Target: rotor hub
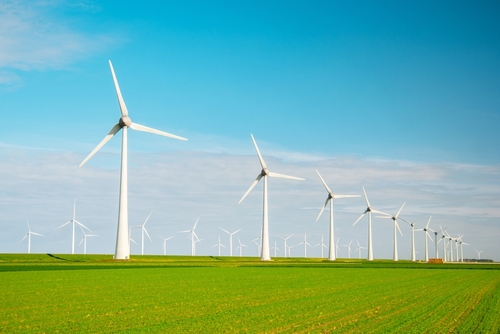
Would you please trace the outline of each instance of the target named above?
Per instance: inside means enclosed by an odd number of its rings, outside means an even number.
[[[127,116],[124,116],[119,119],[119,123],[121,127],[129,127],[132,123],[131,119]]]
[[[264,176],[269,175],[269,172],[267,168],[263,168],[261,172],[261,176]]]

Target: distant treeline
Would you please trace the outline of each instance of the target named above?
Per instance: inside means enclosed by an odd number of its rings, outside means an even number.
[[[491,259],[465,259],[462,261],[467,262],[495,262]]]

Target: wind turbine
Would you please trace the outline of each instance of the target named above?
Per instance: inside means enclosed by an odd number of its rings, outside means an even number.
[[[321,248],[321,258],[324,258],[323,251],[324,248],[327,248],[325,244],[324,243],[324,235],[322,235],[321,240],[321,242],[320,243],[315,245],[316,246],[320,246]],[[333,244],[332,247],[334,246]]]
[[[130,242],[132,242],[137,245],[138,245],[137,242],[134,241],[131,237],[131,235],[132,227],[129,227],[129,250],[130,248]]]
[[[287,257],[287,240],[294,235],[292,234],[287,237],[286,238],[279,236],[278,237],[284,240],[284,249],[285,253],[284,256]],[[289,255],[288,256],[289,258]]]
[[[403,204],[396,214],[397,215],[391,216],[387,216],[377,217],[379,218],[392,219],[394,222],[394,244],[393,257],[393,261],[398,261],[397,239],[397,231],[398,229],[402,237],[402,235],[403,235],[399,226],[397,222],[398,217],[403,208],[405,204],[404,202]],[[413,256],[414,258],[414,253]]]
[[[366,210],[362,213],[360,217],[356,220],[352,226],[355,226],[361,219],[364,215],[368,213],[368,259],[369,261],[373,261],[373,254],[372,239],[371,214],[372,212],[385,215],[389,214],[376,210],[373,209],[370,204],[365,190],[364,187],[362,187],[365,199],[367,206]]]
[[[167,241],[173,238],[175,236],[173,236],[166,238],[165,238],[158,234],[158,235],[163,241],[163,247],[162,245],[163,250],[163,254],[164,256],[167,255]]]
[[[36,235],[44,237],[44,235],[34,232],[31,231],[30,227],[29,222],[27,222],[28,230],[27,234],[24,236],[20,242],[22,242],[27,236],[28,238],[28,254],[30,254],[31,236],[32,235]]]
[[[261,243],[260,241],[261,237],[258,237],[252,240],[252,242],[254,242],[256,244],[258,253],[257,255],[259,256],[260,252]],[[272,246],[271,249],[273,249]]]
[[[186,230],[178,232],[181,233],[190,233],[192,248],[192,254],[190,255],[194,256],[195,254],[195,250],[196,246],[195,245],[197,241],[201,241],[200,240],[196,234],[195,231],[195,229],[197,225],[200,218],[198,218],[195,223],[192,229],[190,230]]]
[[[218,240],[217,245],[216,243],[213,247],[212,245],[212,249],[214,247],[218,247],[218,256],[222,255],[221,254],[221,249],[219,248],[223,247],[226,248],[220,241],[220,235],[219,233]]]
[[[333,204],[333,200],[337,198],[346,198],[361,197],[358,195],[337,195],[332,192],[322,177],[318,170],[316,170],[317,173],[324,186],[328,193],[326,200],[315,222],[317,222],[328,204],[330,202],[330,213],[329,236],[329,258],[328,256],[329,261],[334,261],[336,258],[335,253],[335,249],[333,244],[334,242],[334,227]]]
[[[304,248],[304,258],[308,257],[307,256],[307,246],[313,247],[312,246],[310,243],[307,242],[306,232],[304,235],[304,242],[303,240]]]
[[[128,114],[128,111],[122,96],[111,61],[108,61],[113,79],[116,92],[121,113],[121,117],[101,142],[97,146],[83,161],[79,167],[83,166],[89,159],[115,135],[118,131],[122,130],[121,163],[120,182],[119,207],[117,233],[117,238],[114,259],[129,259],[130,255],[130,246],[127,234],[128,230],[128,153],[127,134],[128,128],[139,131],[152,133],[180,140],[188,140],[185,138],[181,137],[138,124],[132,122]]]
[[[81,232],[82,230],[83,236],[81,242],[79,243],[79,247],[82,243],[83,241],[84,247],[84,254],[86,254],[86,243],[87,237],[94,237],[99,235],[88,234],[87,235],[81,226],[80,225]]]
[[[443,229],[440,224],[441,231],[440,229],[440,231],[442,234],[441,240],[443,240],[443,262],[447,262],[447,253],[446,240],[445,229],[447,228]]]
[[[274,247],[271,247],[271,249],[274,249],[274,257],[278,256],[276,254],[277,250],[279,250],[279,248],[277,246],[277,240],[275,240],[275,242]]]
[[[420,231],[424,229],[416,230],[415,229],[415,223],[411,223],[401,218],[401,220],[402,220],[407,223],[411,226],[411,261],[414,262],[416,261],[416,257],[415,252],[416,254],[415,247],[415,240],[414,235],[415,237],[415,231]]]
[[[270,261],[269,235],[268,220],[268,208],[267,185],[267,180],[268,176],[273,177],[285,178],[297,180],[305,180],[301,178],[275,173],[269,171],[261,155],[255,140],[251,133],[251,137],[255,147],[262,169],[255,180],[247,191],[239,201],[240,204],[243,200],[262,178],[264,179],[263,192],[263,213],[262,234],[262,238],[261,261]]]
[[[335,245],[336,251],[336,252],[338,255],[340,251],[339,242],[340,238],[337,238],[337,241]]]
[[[467,243],[463,242],[462,237],[464,236],[460,236],[460,248],[461,258],[461,262],[463,262],[463,245],[470,245]]]
[[[366,247],[362,247],[359,243],[358,239],[357,242],[358,248],[355,250],[358,251],[358,258],[361,259],[361,249],[367,249]]]
[[[231,233],[226,230],[222,228],[220,229],[227,233],[228,233],[230,237],[230,256],[234,256],[232,254],[233,245],[232,247],[232,239],[233,235],[237,233],[243,229],[243,228],[240,229],[236,231]]]
[[[351,240],[349,244],[343,245],[341,246],[346,246],[348,251],[348,257],[350,260],[351,252],[351,245],[353,240]]]
[[[480,254],[484,251],[480,251],[476,250],[478,256],[478,260],[480,260],[481,259]]]
[[[430,222],[432,217],[430,217],[428,221],[426,226],[424,228],[415,230],[416,231],[424,231],[425,235],[424,234],[425,244],[425,261],[427,262],[429,261],[428,248],[428,240],[426,239],[430,239],[432,242],[432,239],[428,231],[432,231],[429,227]],[[436,245],[436,249],[437,251],[437,247]],[[437,259],[437,255],[436,253],[436,257]],[[437,236],[437,233],[436,234]]]
[[[146,234],[150,241],[151,243],[152,241],[145,227],[145,226],[149,219],[152,213],[153,212],[151,212],[146,219],[143,224],[139,225],[135,225],[131,227],[134,228],[141,228],[142,234],[142,236],[141,240],[142,240],[141,246],[142,250],[141,251],[141,255],[144,255],[144,234]]]
[[[237,248],[235,249],[237,250],[239,249],[240,251],[239,255],[241,258],[242,254],[242,249],[243,247],[247,247],[247,245],[242,244],[239,237],[238,238],[238,242],[239,244]]]
[[[73,218],[69,221],[63,224],[55,229],[56,230],[69,224],[72,223],[72,253],[70,254],[74,254],[75,252],[75,225],[78,224],[79,226],[84,228],[91,232],[93,232],[91,230],[84,225],[77,221],[75,217],[76,217],[76,199],[74,202]]]

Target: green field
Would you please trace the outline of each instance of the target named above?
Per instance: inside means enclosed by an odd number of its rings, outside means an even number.
[[[500,266],[496,264],[460,264],[432,265],[408,262],[344,260],[330,263],[316,259],[277,259],[271,262],[262,263],[255,258],[240,258],[136,256],[130,262],[113,262],[110,256],[98,255],[0,254],[0,332],[44,332],[48,333],[133,331],[138,332],[202,332],[206,333],[235,332],[334,332],[385,333],[389,332],[434,333],[498,333],[500,329]]]

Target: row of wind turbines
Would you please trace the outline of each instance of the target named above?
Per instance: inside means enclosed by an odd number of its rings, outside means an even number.
[[[110,68],[121,114],[119,119],[104,138],[90,153],[82,162],[79,167],[81,167],[90,159],[113,137],[121,130],[122,134],[120,178],[119,203],[117,233],[114,259],[125,260],[130,258],[130,244],[131,240],[130,236],[131,232],[128,219],[128,140],[127,133],[128,129],[151,133],[179,140],[188,140],[185,138],[141,125],[132,121],[122,95],[111,61],[109,61]],[[260,260],[265,261],[270,261],[268,206],[268,177],[272,177],[299,180],[304,180],[303,178],[276,173],[269,170],[260,152],[254,137],[250,135],[252,140],[262,169],[238,203],[241,203],[258,183],[263,179],[263,214],[260,241]],[[394,216],[372,208],[368,200],[365,189],[363,187],[367,208],[355,222],[353,226],[357,224],[367,213],[368,217],[368,260],[373,261],[372,228],[372,212],[381,215],[377,217],[385,219],[392,219],[394,223],[394,260],[398,261],[397,246],[397,230],[401,231],[397,222],[404,204]],[[327,198],[316,220],[318,221],[326,207],[330,204],[330,214],[328,259],[332,261],[336,259],[334,240],[334,221],[333,200],[337,198],[360,197],[359,195],[338,195],[333,193],[324,180],[319,172],[317,171],[319,177],[328,193]],[[85,235],[83,228],[90,230],[74,219],[62,225],[61,227],[73,222],[73,237],[72,250],[74,254],[74,236],[75,226],[78,225],[84,234],[84,241],[89,235]],[[194,255],[197,238],[194,231],[197,222],[192,230],[182,231],[191,233],[192,252]],[[413,234],[415,225],[411,222],[412,230],[412,261],[415,257]],[[30,244],[31,235],[41,235],[34,232],[29,228],[27,236]],[[145,233],[149,237],[144,227],[147,220],[142,226],[142,241]],[[164,252],[166,252],[166,238],[161,237],[164,241]],[[426,260],[428,259],[427,244],[426,238]],[[144,251],[144,241],[142,245],[142,254]],[[245,246],[240,244],[240,251]]]

